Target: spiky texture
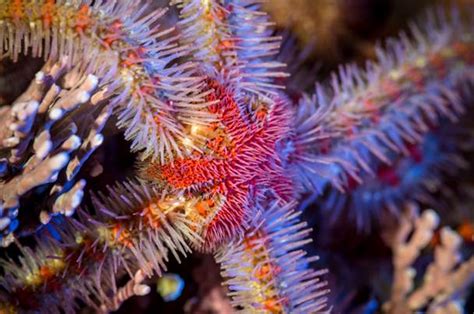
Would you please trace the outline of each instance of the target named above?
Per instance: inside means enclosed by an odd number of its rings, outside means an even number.
[[[284,76],[284,73],[272,71],[283,64],[267,60],[277,53],[279,45],[278,38],[269,36],[269,31],[265,30],[268,23],[266,15],[258,10],[258,1],[236,2],[226,5],[220,1],[178,1],[182,19],[180,23],[183,43],[193,45],[194,59],[200,62],[200,71],[206,76],[206,84],[202,89],[208,113],[215,117],[215,122],[208,126],[193,125],[187,129],[181,145],[188,148],[189,156],[181,157],[164,164],[145,162],[144,169],[145,177],[151,180],[160,180],[172,188],[184,190],[206,196],[219,206],[217,211],[209,211],[203,237],[206,243],[201,249],[212,250],[219,244],[240,232],[248,220],[254,199],[272,184],[279,182],[281,195],[288,199],[291,195],[291,181],[284,178],[281,162],[276,151],[276,143],[289,131],[288,124],[289,109],[284,98],[272,91],[272,87],[276,88],[275,77]],[[244,19],[253,21],[243,26]],[[270,172],[266,178],[262,172]]]
[[[144,176],[153,180],[160,180],[173,189],[187,191],[213,201],[218,207],[212,211],[208,210],[202,236],[206,240],[201,249],[211,251],[224,241],[229,239],[241,232],[248,222],[256,202],[270,189],[276,190],[279,197],[289,201],[294,194],[292,181],[284,171],[278,151],[278,144],[289,131],[288,121],[291,115],[285,99],[281,99],[271,108],[264,108],[254,117],[246,117],[240,110],[232,93],[217,81],[208,80],[211,91],[207,97],[209,103],[213,103],[209,109],[218,117],[219,123],[210,128],[193,128],[195,135],[199,140],[187,143],[195,149],[190,157],[177,159],[171,163],[163,165],[150,163],[144,166]]]
[[[197,123],[205,124],[211,117],[200,112],[203,106],[200,96],[197,92],[199,78],[189,76],[194,68],[190,63],[177,64],[176,60],[186,54],[184,46],[177,47],[177,37],[171,35],[174,29],[162,29],[158,23],[159,19],[165,14],[166,10],[148,10],[150,2],[104,1],[89,1],[83,0],[65,1],[43,0],[35,2],[2,0],[0,4],[0,50],[3,56],[17,60],[19,53],[56,60],[67,56],[69,64],[83,63],[84,72],[96,74],[104,83],[110,85],[113,101],[119,104],[119,126],[125,129],[125,137],[131,141],[131,149],[136,150],[143,150],[142,158],[151,157],[162,162],[175,155],[182,156],[182,149],[177,143],[178,139],[183,137],[183,129],[185,125]]]
[[[438,193],[444,199],[451,199],[456,191],[445,184],[451,179],[457,178],[471,169],[468,159],[474,151],[474,144],[471,140],[474,136],[474,130],[470,127],[471,114],[459,122],[454,124],[447,121],[443,122],[440,127],[425,134],[419,143],[407,145],[408,155],[399,155],[391,152],[387,155],[392,165],[371,159],[371,164],[375,170],[376,176],[365,177],[362,184],[349,186],[347,193],[343,193],[331,186],[327,186],[323,196],[318,204],[322,210],[326,211],[330,223],[335,225],[340,217],[346,217],[350,222],[355,222],[356,228],[367,233],[371,231],[371,227],[389,216],[398,217],[402,212],[402,208],[406,202],[411,201],[428,205],[434,208],[439,208],[439,203],[433,194]]]
[[[274,57],[278,54],[281,38],[272,34],[271,25],[267,14],[262,11],[260,7],[261,0],[239,0],[235,1],[213,0],[206,1],[196,0],[177,0],[175,1],[181,9],[181,20],[178,24],[181,28],[184,43],[193,45],[194,58],[202,64],[201,71],[214,78],[218,75],[224,76],[227,84],[231,86],[240,107],[244,108],[251,104],[249,98],[257,97],[260,101],[271,102],[274,96],[278,95],[277,90],[282,87],[274,79],[288,75],[279,70],[285,65],[276,61]]]
[[[465,110],[461,99],[465,90],[472,90],[474,61],[473,57],[474,43],[471,34],[473,22],[464,23],[455,13],[451,16],[433,11],[420,26],[413,24],[410,31],[415,39],[410,39],[403,33],[399,39],[387,42],[387,50],[377,49],[378,63],[369,62],[366,69],[362,70],[352,65],[342,67],[338,74],[333,75],[331,87],[327,91],[323,86],[318,86],[315,94],[311,97],[305,96],[300,102],[295,121],[297,135],[289,145],[293,152],[290,158],[299,171],[302,182],[310,190],[322,191],[324,186],[329,183],[342,191],[347,190],[350,185],[363,183],[365,177],[376,175],[376,164],[383,163],[390,166],[392,162],[391,156],[410,156],[410,146],[419,144],[425,134],[447,119],[455,123]]]
[[[455,120],[463,111],[458,91],[472,82],[472,39],[460,24],[439,19],[428,24],[430,32],[413,32],[419,38],[415,48],[404,38],[381,56],[380,66],[371,66],[363,73],[353,67],[346,67],[335,80],[328,103],[302,102],[295,115],[287,97],[280,91],[279,79],[287,75],[277,70],[281,63],[272,61],[279,47],[278,38],[271,35],[266,15],[260,12],[258,0],[213,1],[180,0],[182,40],[165,36],[173,31],[160,31],[156,24],[162,12],[144,13],[147,7],[125,1],[67,2],[37,2],[27,11],[24,0],[2,1],[0,38],[2,52],[13,59],[22,52],[54,59],[67,55],[69,60],[84,63],[84,72],[97,74],[110,88],[112,103],[120,106],[119,119],[134,149],[142,149],[141,177],[150,181],[145,185],[125,184],[94,200],[97,213],[49,225],[52,238],[40,235],[36,250],[26,250],[21,266],[6,262],[4,284],[6,307],[47,310],[72,309],[75,296],[100,310],[114,308],[131,294],[137,271],[147,275],[161,272],[170,253],[178,257],[193,248],[210,251],[221,245],[219,256],[234,293],[234,304],[250,311],[304,313],[322,311],[325,305],[323,284],[318,281],[319,274],[308,267],[312,260],[301,248],[307,241],[308,231],[293,209],[301,186],[320,189],[330,183],[343,190],[353,180],[360,183],[365,173],[373,174],[371,159],[388,163],[390,153],[408,155],[408,143],[419,143],[422,137],[443,119]],[[130,285],[117,289],[115,279],[121,272],[133,278]],[[187,57],[187,45],[191,45],[196,64],[181,63],[181,57]],[[323,99],[323,92],[318,91],[316,98]],[[260,210],[262,217],[251,220]],[[243,240],[237,240],[246,229]]]
[[[233,306],[243,313],[320,313],[328,311],[325,295],[329,292],[326,287],[327,283],[318,278],[327,270],[315,271],[308,266],[318,258],[308,256],[302,248],[312,240],[308,236],[311,230],[306,228],[306,224],[299,219],[300,212],[294,210],[295,202],[282,205],[275,201],[270,204],[254,222],[253,226],[246,231],[244,237],[223,247],[217,252],[216,259],[221,264],[222,274],[225,279],[224,284],[229,287]]]
[[[207,127],[191,126],[183,143],[192,152],[189,157],[179,158],[164,165],[146,163],[143,168],[146,177],[151,180],[160,180],[174,189],[182,189],[214,199],[214,203],[219,203],[217,211],[209,212],[203,236],[205,243],[200,249],[211,250],[242,231],[248,221],[254,203],[266,190],[274,185],[281,198],[288,200],[293,196],[292,182],[284,173],[281,159],[277,152],[278,144],[290,130],[288,120],[291,114],[287,99],[276,91],[279,87],[275,79],[286,74],[273,70],[283,65],[271,59],[277,52],[280,38],[270,36],[267,15],[259,11],[259,1],[237,1],[227,4],[223,1],[194,1],[177,1],[181,11],[181,21],[182,43],[194,45],[194,57],[201,65],[200,71],[205,75],[207,84],[204,89],[209,112],[214,115],[216,122]]]
[[[101,305],[111,304],[110,296],[117,294],[116,278],[127,273],[132,278],[139,269],[146,277],[166,269],[166,263],[171,254],[177,259],[191,251],[186,241],[190,243],[201,241],[195,232],[196,226],[186,214],[183,202],[176,198],[171,198],[153,188],[131,183],[125,183],[109,190],[109,196],[94,200],[97,213],[93,218],[81,210],[79,219],[57,220],[51,223],[37,239],[37,246],[33,249],[20,247],[22,252],[19,266],[12,261],[1,262],[6,274],[1,281],[1,285],[4,290],[0,297],[4,307],[13,307],[22,312],[36,311],[60,313],[61,309],[71,312],[76,309],[77,301],[81,300],[99,310]]]

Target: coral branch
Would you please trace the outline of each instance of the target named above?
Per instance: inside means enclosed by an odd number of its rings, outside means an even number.
[[[466,293],[466,289],[474,282],[474,256],[460,264],[459,248],[462,241],[460,236],[448,227],[441,228],[441,245],[435,248],[434,261],[427,267],[422,284],[415,289],[414,277],[416,273],[412,265],[419,255],[421,250],[425,248],[432,238],[439,221],[437,214],[431,210],[427,210],[422,213],[421,217],[413,216],[418,214],[413,210],[414,206],[410,206],[410,211],[403,217],[397,234],[392,244],[394,253],[394,281],[390,301],[383,306],[388,313],[405,313],[427,309],[427,313],[462,313],[461,302],[462,295]],[[408,237],[412,231],[412,235]]]
[[[12,233],[18,225],[17,217],[22,198],[28,192],[43,184],[56,183],[50,190],[53,199],[52,210],[44,208],[39,219],[44,223],[48,222],[51,214],[61,213],[70,216],[81,202],[85,181],[75,182],[75,175],[81,166],[102,142],[102,130],[113,109],[105,106],[104,97],[107,87],[99,87],[99,79],[92,75],[85,75],[77,68],[68,71],[64,62],[58,63],[48,62],[36,76],[28,89],[9,107],[5,107],[3,118],[6,127],[1,135],[0,154],[4,156],[3,162],[2,181],[0,181],[0,200],[2,211],[2,234],[1,238],[3,245],[8,245],[12,239]],[[79,121],[96,120],[92,125],[82,125]]]
[[[100,308],[105,313],[118,310],[121,304],[128,299],[134,296],[140,296],[147,295],[150,291],[150,287],[142,283],[145,277],[142,271],[138,270],[130,281],[117,292],[108,302],[108,304],[102,304]]]

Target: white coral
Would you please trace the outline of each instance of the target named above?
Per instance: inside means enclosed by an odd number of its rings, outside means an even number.
[[[448,227],[443,227],[440,232],[440,245],[435,248],[434,260],[427,268],[424,275],[422,284],[415,288],[414,280],[416,272],[412,265],[419,256],[421,251],[429,244],[439,223],[439,216],[432,210],[425,210],[419,217],[414,206],[410,206],[409,213],[402,217],[398,231],[392,244],[393,249],[394,279],[390,300],[383,306],[386,313],[403,314],[426,309],[426,313],[462,313],[462,298],[467,289],[474,281],[474,256],[461,263],[459,251],[462,240],[458,234]]]

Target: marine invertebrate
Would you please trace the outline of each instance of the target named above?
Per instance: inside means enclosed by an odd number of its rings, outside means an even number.
[[[372,180],[391,185],[398,190],[403,190],[404,182],[396,175],[399,161],[422,157],[423,145],[427,148],[432,132],[439,132],[438,138],[442,138],[442,131],[437,129],[440,124],[455,123],[469,110],[472,102],[473,67],[471,23],[462,23],[460,17],[433,12],[427,17],[424,25],[412,24],[411,34],[415,39],[411,41],[407,35],[402,34],[400,40],[389,41],[387,50],[378,49],[378,63],[368,62],[367,67],[364,71],[353,65],[342,66],[338,74],[333,75],[330,89],[318,85],[314,96],[303,96],[297,108],[296,134],[290,145],[290,166],[296,167],[307,189],[321,193],[328,184],[343,192],[350,194],[349,198],[366,197]],[[399,212],[392,196],[380,202],[394,212]],[[371,220],[354,212],[358,224],[362,227]],[[334,193],[328,202],[338,201],[344,202],[345,197]],[[332,203],[327,206],[339,208],[345,205]],[[351,193],[356,189],[361,189],[360,193]],[[374,199],[366,201],[373,204]],[[377,193],[382,193],[378,187]],[[411,179],[406,182],[412,184]]]
[[[248,68],[241,68],[239,74],[249,81],[219,81],[215,73],[210,70],[198,93],[206,99],[203,104],[198,103],[198,97],[183,98],[196,90],[190,83],[199,80],[186,77],[183,72],[186,66],[172,69],[187,86],[173,86],[179,91],[175,99],[185,101],[189,109],[197,102],[200,110],[193,115],[218,117],[218,125],[201,126],[215,129],[217,137],[199,135],[199,121],[186,131],[195,138],[182,137],[182,145],[168,144],[164,137],[159,147],[152,145],[142,152],[142,158],[148,158],[144,171],[147,178],[171,188],[170,198],[157,192],[150,193],[145,186],[136,187],[129,185],[118,189],[102,202],[95,202],[99,212],[94,216],[95,224],[90,223],[93,219],[82,212],[83,219],[71,219],[57,224],[53,222],[48,228],[57,238],[45,240],[41,237],[34,253],[25,249],[26,256],[20,268],[7,264],[8,273],[3,284],[9,292],[8,303],[22,305],[25,295],[31,296],[41,308],[58,309],[64,307],[71,310],[75,307],[68,299],[78,297],[100,308],[109,308],[108,303],[117,304],[124,294],[119,292],[116,298],[109,300],[107,291],[118,291],[109,275],[125,268],[133,278],[134,269],[140,269],[145,276],[162,270],[170,247],[172,255],[189,250],[184,238],[197,248],[210,250],[244,230],[255,205],[271,187],[279,199],[289,201],[293,195],[292,181],[284,176],[279,157],[275,152],[276,144],[289,130],[286,122],[290,117],[283,94],[275,103],[267,92],[273,77],[285,74],[260,72],[257,61],[261,61],[260,52],[249,54],[242,49],[235,49],[231,63],[222,70],[239,70],[240,62],[248,62]],[[104,84],[112,89],[108,96],[110,102],[119,107],[125,102],[129,109],[119,111],[120,125],[127,121],[123,117],[145,104],[135,98],[136,84],[140,87],[141,79],[131,79],[132,88],[122,81],[124,68],[128,69],[127,58],[121,55],[99,67],[95,60],[80,60],[87,65],[82,68],[100,76]],[[72,31],[80,33],[86,28],[104,38],[104,28],[111,19],[97,20],[102,11],[123,15],[126,6],[122,4],[67,5],[57,3],[54,9],[71,13],[77,8],[80,16],[73,15]],[[278,46],[278,38],[269,38],[258,28],[266,24],[266,18],[259,22],[260,13],[252,13],[253,3],[240,5],[236,2],[232,5],[234,18],[247,18],[250,13],[257,21],[255,33],[260,35],[249,42],[275,42],[261,45],[261,51],[271,54]],[[94,55],[108,58],[114,49],[100,46],[87,37],[81,38],[62,38],[74,46],[79,43],[95,47]],[[21,19],[33,19],[35,13],[20,10],[11,16],[3,16],[7,26],[22,29]],[[177,59],[182,48],[166,50],[167,41],[160,41],[149,51],[158,52],[162,49]],[[57,57],[55,47],[56,39],[45,38],[53,46],[51,50],[45,43],[45,56],[53,59]],[[181,156],[181,149],[187,146],[187,141],[196,141],[195,152],[187,157]],[[155,67],[167,62],[154,57],[151,68],[163,75],[166,71]],[[22,32],[17,32],[17,37],[7,36],[3,42],[21,41]],[[116,46],[124,45],[127,52],[129,41],[134,42],[135,38],[124,40],[120,37]],[[71,54],[72,61],[79,57],[78,52],[67,50],[58,54]],[[32,42],[33,52],[43,49],[42,42]],[[76,287],[72,290],[58,291],[58,283],[61,288],[66,284]],[[15,59],[18,53],[10,47],[6,55]],[[263,63],[264,70],[281,64]],[[156,35],[154,30],[146,33],[146,40]],[[152,93],[158,86],[148,84]],[[55,262],[48,261],[47,256],[55,256]],[[211,7],[219,9],[220,5],[216,1]],[[63,25],[52,23],[52,30]],[[120,76],[115,76],[115,67],[119,68]],[[154,128],[152,137],[161,133]],[[155,121],[160,108],[153,112]],[[139,21],[147,24],[149,16]],[[234,88],[240,88],[243,93],[235,93]],[[251,121],[245,115],[249,110]],[[273,174],[268,179],[264,173]],[[84,22],[82,13],[88,17]],[[146,72],[145,81],[151,73]],[[127,95],[129,87],[133,94]],[[140,15],[140,10],[131,19]],[[145,130],[148,124],[142,121]],[[53,298],[52,290],[58,293]]]
[[[272,70],[283,65],[270,59],[277,53],[279,37],[269,36],[267,16],[255,11],[253,2],[236,2],[226,5],[218,1],[209,1],[203,4],[199,1],[177,1],[181,11],[182,42],[186,44],[192,41],[196,44],[194,58],[203,64],[201,71],[205,77],[208,91],[205,98],[210,107],[205,108],[217,118],[216,123],[202,127],[196,125],[192,126],[183,142],[185,146],[189,146],[192,154],[163,163],[148,163],[144,165],[144,175],[149,179],[162,181],[174,189],[184,189],[220,205],[218,211],[209,213],[202,236],[206,242],[200,249],[211,250],[242,231],[255,205],[267,189],[273,188],[281,199],[290,200],[294,193],[291,180],[283,171],[281,158],[275,150],[277,142],[282,141],[289,131],[291,112],[284,95],[277,93],[279,86],[275,79],[286,74]],[[253,22],[245,25],[241,22],[249,19]]]
[[[469,170],[470,164],[468,159],[474,148],[472,141],[473,131],[469,125],[470,117],[469,115],[456,123],[442,122],[440,126],[424,135],[418,144],[411,144],[407,145],[408,155],[387,154],[391,165],[371,159],[370,165],[374,165],[375,175],[366,177],[361,185],[353,184],[347,193],[342,192],[333,187],[326,187],[323,200],[320,204],[321,208],[328,215],[330,223],[335,223],[339,217],[343,216],[355,222],[357,229],[366,233],[384,217],[392,216],[396,218],[401,214],[401,209],[408,200],[438,208],[437,198],[432,196],[435,193],[443,194],[445,199],[451,198],[454,191],[444,183],[450,179],[458,177],[464,172]]]
[[[22,197],[32,190],[42,185],[53,183],[50,188],[51,204],[44,204],[45,208],[33,210],[31,214],[38,215],[42,223],[48,223],[51,214],[61,213],[70,216],[81,202],[85,180],[76,180],[76,176],[85,160],[103,141],[101,131],[112,112],[112,108],[104,104],[106,88],[99,87],[99,79],[93,75],[84,75],[76,68],[67,71],[64,61],[48,62],[36,76],[28,89],[9,107],[2,107],[1,123],[5,126],[0,135],[1,142],[0,147],[2,169],[0,187],[0,202],[2,210],[2,234],[0,238],[3,246],[7,246],[13,239],[13,233],[18,226],[18,214]],[[78,121],[90,123],[87,128]]]
[[[289,128],[289,117],[285,110],[285,102],[278,103],[274,109],[269,109],[268,116],[262,116],[260,121],[247,122],[242,115],[236,102],[229,91],[216,82],[212,81],[208,84],[215,90],[208,95],[210,102],[219,101],[210,108],[220,119],[221,126],[213,130],[205,130],[207,139],[203,146],[204,154],[197,151],[189,157],[175,160],[169,164],[161,165],[149,164],[144,171],[148,178],[161,179],[174,189],[189,189],[202,199],[216,203],[220,202],[214,210],[202,213],[210,218],[203,224],[204,228],[202,236],[205,241],[202,250],[212,250],[224,241],[229,239],[241,231],[249,217],[253,212],[252,208],[269,188],[273,188],[277,193],[279,198],[288,201],[294,194],[291,180],[284,172],[280,158],[275,151],[275,147],[278,141],[283,139]]]
[[[98,212],[92,217],[82,210],[79,214],[80,218],[55,221],[51,222],[44,235],[38,237],[36,249],[24,248],[21,265],[7,263],[3,266],[7,273],[1,284],[9,293],[7,300],[9,304],[19,306],[23,311],[47,309],[52,312],[59,312],[61,308],[72,312],[77,305],[76,300],[81,299],[99,310],[104,306],[107,310],[115,308],[116,299],[110,296],[117,294],[119,289],[114,279],[127,273],[134,279],[138,270],[144,276],[148,276],[155,272],[160,274],[165,267],[170,254],[179,259],[179,254],[185,254],[191,250],[184,240],[199,241],[193,229],[192,221],[183,214],[183,203],[176,198],[168,197],[163,193],[140,184],[126,183],[110,190],[110,196],[93,201]]]
[[[270,202],[260,218],[259,216],[254,223],[254,227],[249,230],[244,237],[218,250],[216,258],[222,265],[225,280],[224,284],[229,286],[232,303],[244,313],[264,312],[275,313],[317,313],[326,311],[326,300],[323,296],[329,292],[324,289],[328,283],[320,280],[319,276],[328,270],[324,270],[317,272],[308,268],[309,264],[317,259],[317,257],[309,257],[301,248],[311,240],[308,236],[310,229],[306,227],[306,223],[300,221],[299,217],[300,213],[292,209],[295,205],[291,203],[283,206],[277,202]],[[318,299],[317,303],[312,301]]]
[[[439,218],[433,210],[425,210],[420,217],[412,203],[408,206],[409,210],[405,214],[392,244],[394,253],[394,281],[390,300],[384,306],[386,313],[404,313],[426,309],[426,313],[463,313],[461,301],[462,295],[474,280],[474,256],[460,262],[461,258],[459,248],[462,242],[461,236],[448,227],[443,227],[440,232],[441,242],[435,249],[433,262],[428,266],[423,278],[423,282],[420,286],[415,288],[414,278],[416,272],[411,266],[422,250],[430,241],[439,223]]]
[[[209,118],[198,112],[199,105],[193,105],[201,96],[193,93],[199,80],[188,75],[193,69],[189,63],[179,64],[173,62],[185,54],[183,47],[176,47],[176,36],[168,36],[173,29],[162,29],[157,22],[166,10],[152,11],[149,15],[143,16],[149,5],[145,2],[132,4],[118,1],[89,3],[80,1],[65,2],[48,0],[36,2],[29,8],[27,2],[2,0],[0,13],[2,42],[0,48],[4,56],[16,61],[20,53],[54,60],[68,55],[68,64],[81,63],[84,70],[101,78],[104,84],[109,85],[114,97],[112,101],[119,104],[120,112],[118,125],[125,128],[125,137],[132,140],[131,149],[142,150],[143,159],[151,155],[162,160],[174,151],[179,155],[181,151],[176,142],[176,136],[181,135],[183,126],[205,120]]]
[[[81,301],[100,311],[116,310],[129,296],[147,294],[150,290],[143,282],[145,277],[162,273],[171,255],[178,260],[193,250],[216,251],[231,289],[233,306],[246,312],[318,312],[327,310],[325,282],[318,278],[326,271],[313,271],[309,264],[316,259],[307,256],[302,247],[310,241],[305,223],[300,221],[295,207],[302,191],[332,184],[343,190],[353,179],[361,185],[364,178],[359,172],[373,173],[370,157],[389,163],[388,151],[398,154],[409,152],[407,142],[418,143],[431,124],[437,125],[443,117],[454,121],[465,110],[459,103],[458,91],[472,83],[472,40],[461,25],[440,19],[441,26],[416,49],[410,50],[410,42],[402,36],[402,44],[394,46],[396,63],[382,53],[383,64],[364,74],[366,81],[351,66],[340,72],[341,81],[333,84],[334,98],[329,105],[300,104],[296,109],[282,90],[285,73],[280,70],[283,64],[274,60],[281,38],[273,35],[268,17],[259,10],[259,0],[189,0],[175,1],[181,13],[177,31],[161,29],[158,24],[164,10],[146,12],[147,4],[110,1],[38,2],[28,9],[25,1],[4,1],[6,10],[0,12],[0,50],[14,61],[21,53],[44,57],[50,63],[66,57],[65,67],[76,65],[79,76],[100,81],[107,109],[116,109],[117,123],[141,159],[137,176],[141,180],[118,184],[99,197],[92,196],[93,210],[82,209],[73,217],[43,215],[48,225],[38,232],[35,248],[22,247],[20,262],[4,261],[1,299],[3,308],[25,311],[73,312]],[[121,278],[130,280],[120,288],[116,282]],[[419,124],[415,127],[405,121],[407,116]],[[57,208],[68,214],[67,205],[59,204]],[[383,71],[391,71],[391,78],[382,78]],[[323,99],[323,93],[318,91],[316,97]],[[400,49],[409,51],[403,58]],[[62,116],[63,109],[52,114]]]

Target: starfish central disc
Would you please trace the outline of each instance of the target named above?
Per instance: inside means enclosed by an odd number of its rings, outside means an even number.
[[[280,157],[277,151],[278,143],[286,137],[289,131],[290,112],[284,100],[278,101],[271,108],[257,101],[249,100],[250,110],[244,113],[237,103],[233,93],[222,84],[214,80],[208,80],[208,84],[212,91],[206,98],[211,104],[209,110],[217,116],[217,122],[206,128],[203,132],[202,148],[194,150],[188,157],[180,158],[163,165],[150,164],[145,171],[148,177],[159,178],[174,189],[181,190],[210,199],[219,199],[220,203],[214,210],[206,213],[201,234],[205,240],[203,250],[210,250],[242,230],[252,213],[255,204],[270,188],[281,200],[288,201],[294,195],[291,179],[285,174]]]

